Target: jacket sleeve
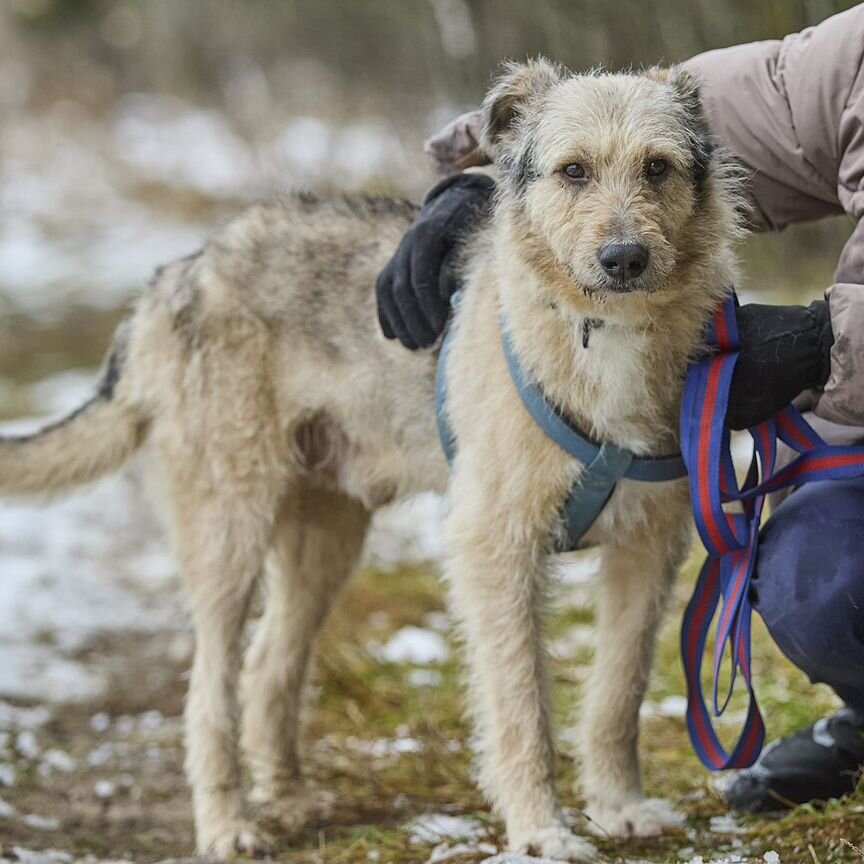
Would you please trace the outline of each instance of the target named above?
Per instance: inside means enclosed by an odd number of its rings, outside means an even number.
[[[857,224],[844,249],[835,274],[835,283],[826,291],[835,339],[831,357],[831,374],[822,393],[815,394],[814,413],[838,424],[864,426],[864,180],[864,4],[780,41],[759,42],[701,54],[683,64],[700,78],[708,120],[720,140],[746,167],[754,228],[781,229],[791,223],[846,212]]]
[[[834,341],[831,352],[831,372],[822,392],[815,394],[814,412],[819,416],[835,423],[864,427],[864,217],[858,223],[844,250],[837,276],[849,281],[837,281],[827,291]]]
[[[844,15],[835,17],[846,20],[850,32],[857,43],[855,54],[847,58],[854,74],[840,112],[835,139],[838,155],[837,180],[837,194],[843,208],[855,221],[855,227],[841,254],[835,274],[835,283],[826,291],[835,339],[831,354],[831,372],[823,391],[817,395],[813,410],[819,417],[837,424],[864,426],[864,62],[864,6],[859,6]],[[841,56],[845,51],[845,45],[841,45]]]
[[[442,179],[471,167],[488,165],[491,161],[480,146],[479,141],[483,122],[482,111],[478,109],[458,116],[427,140],[424,145],[424,150],[432,161],[438,176]]]
[[[864,202],[851,200],[860,194],[861,173],[864,169],[864,139],[861,132],[862,57],[864,53],[864,5],[860,5],[782,40],[768,40],[712,51],[694,57],[682,64],[700,80],[703,100],[711,127],[721,143],[746,166],[755,228],[779,230],[791,223],[847,212],[856,216]]]

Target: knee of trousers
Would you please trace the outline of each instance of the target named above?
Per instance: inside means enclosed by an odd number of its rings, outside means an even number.
[[[780,649],[815,681],[828,681],[835,663],[850,664],[864,661],[864,486],[864,478],[853,480],[819,482],[806,485],[784,500],[764,526],[751,591],[751,600]]]

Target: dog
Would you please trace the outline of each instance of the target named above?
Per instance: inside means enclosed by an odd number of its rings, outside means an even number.
[[[594,846],[567,825],[556,798],[542,628],[551,553],[563,534],[561,506],[585,467],[551,441],[523,407],[504,360],[502,325],[525,371],[555,407],[592,438],[646,456],[676,453],[683,376],[703,345],[704,325],[735,278],[734,242],[740,230],[734,176],[711,141],[694,80],[680,69],[574,75],[542,59],[506,67],[484,100],[484,146],[501,174],[493,216],[466,240],[462,262],[465,289],[454,318],[446,368],[447,416],[458,450],[450,471],[437,436],[434,406],[436,351],[408,352],[379,333],[373,295],[376,278],[417,211],[409,202],[378,198],[317,199],[304,194],[252,207],[224,227],[200,252],[160,269],[115,337],[96,396],[72,415],[29,436],[0,439],[0,493],[18,495],[61,492],[114,471],[141,447],[165,495],[172,540],[191,605],[196,644],[186,709],[187,773],[192,788],[197,850],[208,854],[261,853],[267,840],[246,816],[238,749],[243,745],[254,784],[252,793],[296,828],[316,811],[316,799],[301,786],[297,747],[298,715],[310,652],[332,602],[358,562],[370,516],[378,507],[424,490],[448,491],[445,576],[470,671],[470,711],[476,726],[480,784],[505,822],[510,848],[579,863],[598,860]],[[639,708],[646,688],[658,622],[691,535],[687,479],[652,484],[621,480],[586,539],[602,546],[594,665],[583,699],[581,783],[589,817],[609,835],[652,835],[682,820],[667,803],[643,797],[637,751]],[[265,611],[243,663],[241,638],[254,587],[264,583]]]

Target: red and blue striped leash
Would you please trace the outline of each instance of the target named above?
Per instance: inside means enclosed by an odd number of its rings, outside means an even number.
[[[765,730],[754,691],[750,663],[751,607],[749,588],[756,560],[760,523],[765,495],[780,489],[817,480],[850,478],[864,475],[864,446],[828,446],[791,405],[768,420],[748,430],[754,443],[752,460],[743,483],[738,485],[730,449],[731,434],[724,424],[732,376],[740,348],[735,311],[738,302],[733,291],[718,309],[711,322],[708,344],[715,352],[691,366],[686,380],[681,414],[682,454],[688,470],[693,511],[698,531],[708,553],[683,619],[681,635],[681,650],[688,692],[687,726],[693,746],[701,761],[711,770],[746,767],[755,762],[764,744]],[[739,672],[748,690],[749,703],[743,729],[730,755],[722,745],[716,733],[701,684],[701,669],[710,625],[720,607],[713,658],[713,712],[718,718],[728,706]],[[799,454],[791,464],[775,472],[777,437]],[[718,688],[726,646],[732,662],[728,689],[721,702]],[[738,502],[738,512],[724,512],[723,505]]]

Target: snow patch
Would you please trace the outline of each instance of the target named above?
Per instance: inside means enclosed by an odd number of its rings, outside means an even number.
[[[594,647],[594,626],[589,624],[583,624],[572,627],[560,637],[550,642],[548,648],[551,657],[563,660],[571,660],[580,652]]]
[[[15,740],[15,748],[20,755],[26,759],[34,760],[39,755],[41,751],[35,735],[32,730],[27,729],[18,733]]]
[[[490,843],[461,843],[451,844],[445,841],[432,848],[432,852],[426,864],[435,864],[459,856],[480,852],[486,854],[495,854],[497,851],[497,847]]]
[[[439,685],[442,680],[442,676],[440,672],[435,669],[412,669],[408,675],[408,684],[414,687],[434,687]]]
[[[374,518],[365,549],[366,562],[382,570],[391,571],[404,564],[421,563],[441,559],[443,552],[443,543],[441,535],[441,526],[446,506],[446,498],[430,493],[415,496],[404,502],[381,509]]]
[[[527,855],[509,852],[504,852],[489,858],[483,859],[483,864],[561,864],[553,859],[535,857]]]
[[[144,93],[128,94],[120,100],[115,117],[113,134],[115,153],[139,176],[171,186],[192,188],[209,195],[224,196],[234,192],[239,178],[250,176],[254,164],[248,144],[232,131],[225,116],[217,112],[193,106],[176,97]]]
[[[100,733],[109,730],[111,721],[110,716],[107,712],[98,712],[91,717],[89,723],[92,730]]]
[[[436,843],[446,840],[469,840],[476,839],[484,833],[484,827],[481,822],[473,818],[437,813],[432,813],[418,816],[406,825],[410,843]]]
[[[598,549],[591,549],[566,553],[556,556],[554,564],[556,577],[566,585],[579,586],[590,585],[598,578],[602,564],[601,554]]]
[[[425,747],[421,740],[405,736],[393,738],[379,738],[371,740],[367,740],[350,737],[346,740],[346,745],[354,750],[379,759],[394,757],[405,754],[421,753]]]
[[[28,814],[24,816],[22,821],[27,825],[38,830],[55,831],[59,829],[60,825],[59,820],[51,817],[47,817],[35,814]]]
[[[52,748],[45,752],[39,767],[40,776],[47,777],[54,771],[58,771],[62,773],[72,773],[78,766],[78,761],[64,751],[56,748]]]
[[[698,855],[690,859],[686,864],[747,864],[748,859],[741,856],[736,853],[730,855],[719,857],[712,857],[706,861],[702,855]]]
[[[112,797],[115,793],[115,784],[108,780],[99,780],[94,785],[94,794],[101,799],[107,799]]]
[[[446,661],[449,656],[449,651],[446,641],[440,633],[430,630],[413,626],[406,626],[396,632],[378,653],[379,659],[392,663],[432,664]]]
[[[741,834],[746,833],[747,829],[742,823],[733,816],[728,814],[711,817],[709,821],[709,829],[712,833],[727,834]]]
[[[4,857],[0,858],[0,862],[14,861],[17,864],[71,864],[74,860],[74,856],[69,853],[53,849],[39,850],[29,850],[15,845],[12,849],[13,857],[9,858]]]
[[[679,695],[666,696],[660,703],[644,702],[640,709],[640,717],[654,717],[677,718],[685,717],[687,709],[687,701],[686,697]]]
[[[142,502],[139,482],[131,470],[61,500],[46,503],[0,502],[0,650],[5,661],[0,666],[0,695],[51,702],[82,701],[100,696],[106,684],[103,670],[69,656],[95,636],[111,630],[127,633],[154,632],[186,626],[174,565],[165,548],[165,542]],[[33,389],[34,398],[52,413],[65,411],[82,401],[92,388],[92,375],[75,371],[46,380]],[[36,727],[47,721],[48,712],[28,714],[0,701],[0,728]],[[39,426],[39,420],[14,423],[17,428]]]
[[[16,706],[0,700],[0,729],[14,730],[19,729],[36,729],[46,724],[51,718],[51,713],[47,708],[41,707],[28,708]]]

